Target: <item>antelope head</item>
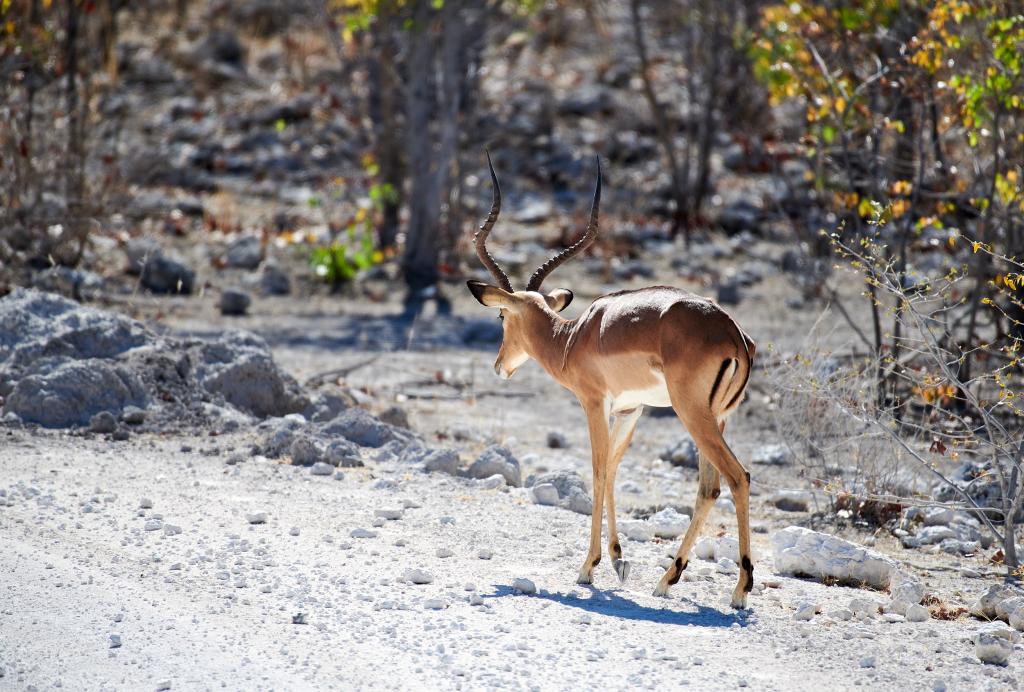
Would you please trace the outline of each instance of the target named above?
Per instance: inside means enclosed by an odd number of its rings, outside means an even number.
[[[541,282],[557,267],[582,252],[595,241],[598,231],[597,221],[601,190],[601,171],[599,157],[597,163],[597,183],[589,222],[584,234],[577,242],[550,258],[535,271],[522,291],[514,291],[507,275],[487,250],[486,241],[500,213],[501,195],[497,178],[488,154],[487,158],[493,187],[493,200],[490,212],[474,237],[475,248],[481,261],[495,279],[496,285],[474,280],[467,282],[470,291],[483,306],[499,308],[499,317],[503,325],[503,339],[494,367],[496,374],[505,379],[510,378],[519,367],[543,348],[550,341],[552,324],[560,321],[557,314],[568,306],[574,297],[569,289],[559,288],[547,293],[540,293]]]

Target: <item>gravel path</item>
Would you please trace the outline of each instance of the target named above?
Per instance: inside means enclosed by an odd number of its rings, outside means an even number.
[[[1023,673],[1019,644],[1008,667],[980,665],[970,639],[977,624],[968,621],[888,622],[884,616],[843,621],[838,615],[854,597],[884,603],[884,594],[772,576],[767,535],[755,535],[758,589],[749,612],[736,613],[727,606],[735,576],[717,573],[714,563],[696,560],[667,600],[649,595],[675,542],[622,542],[633,569],[627,585],[619,587],[611,567],[602,562],[593,589],[572,583],[587,542],[588,518],[562,509],[534,505],[526,489],[487,489],[484,482],[416,471],[393,462],[346,470],[341,481],[263,459],[227,465],[230,450],[246,446],[244,434],[201,441],[139,437],[124,443],[15,431],[0,444],[0,532],[4,554],[0,568],[0,690],[61,686],[71,689],[298,689],[321,688],[412,689],[434,688],[627,689],[645,688],[884,689],[1013,689]],[[220,454],[181,453],[181,444],[219,446]],[[793,615],[809,604],[822,612],[802,622]]]

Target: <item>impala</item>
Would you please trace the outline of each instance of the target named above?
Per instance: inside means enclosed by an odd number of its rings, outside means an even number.
[[[504,337],[493,369],[506,380],[531,357],[577,398],[585,412],[591,444],[594,498],[589,549],[577,582],[592,584],[594,568],[601,560],[602,512],[606,506],[609,535],[608,549],[620,582],[628,577],[629,563],[623,560],[615,524],[614,491],[616,471],[645,406],[672,407],[693,438],[699,450],[698,493],[692,520],[675,558],[662,577],[654,593],[663,597],[687,567],[688,555],[719,493],[722,475],[730,487],[737,515],[741,563],[739,580],[731,600],[733,607],[744,609],[753,581],[749,534],[749,475],[723,439],[726,418],[739,407],[752,369],[755,344],[723,309],[711,300],[671,287],[658,286],[607,294],[596,299],[577,320],[567,320],[557,314],[569,306],[574,294],[565,288],[541,294],[540,285],[554,269],[585,250],[597,237],[601,182],[600,159],[597,163],[597,183],[588,225],[582,238],[538,267],[522,291],[514,291],[508,277],[487,250],[486,241],[499,215],[501,199],[497,178],[488,156],[494,198],[490,212],[474,238],[477,254],[498,285],[472,280],[467,285],[480,304],[500,310]]]

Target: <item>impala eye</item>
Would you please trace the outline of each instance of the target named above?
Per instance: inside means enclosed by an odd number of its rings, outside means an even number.
[[[499,313],[498,317],[499,321],[503,321],[505,317],[503,313]]]

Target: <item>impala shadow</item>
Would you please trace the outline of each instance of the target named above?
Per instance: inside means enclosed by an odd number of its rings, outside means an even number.
[[[736,624],[745,627],[749,624],[749,611],[723,611],[696,603],[690,599],[666,600],[665,607],[652,607],[640,604],[616,591],[606,591],[587,586],[580,586],[589,593],[583,597],[568,593],[542,591],[526,597],[544,599],[561,605],[586,611],[597,615],[669,625],[720,628],[728,628]],[[508,585],[494,585],[495,593],[481,596],[485,599],[495,599],[511,596],[525,597]],[[688,610],[676,610],[679,605]]]

